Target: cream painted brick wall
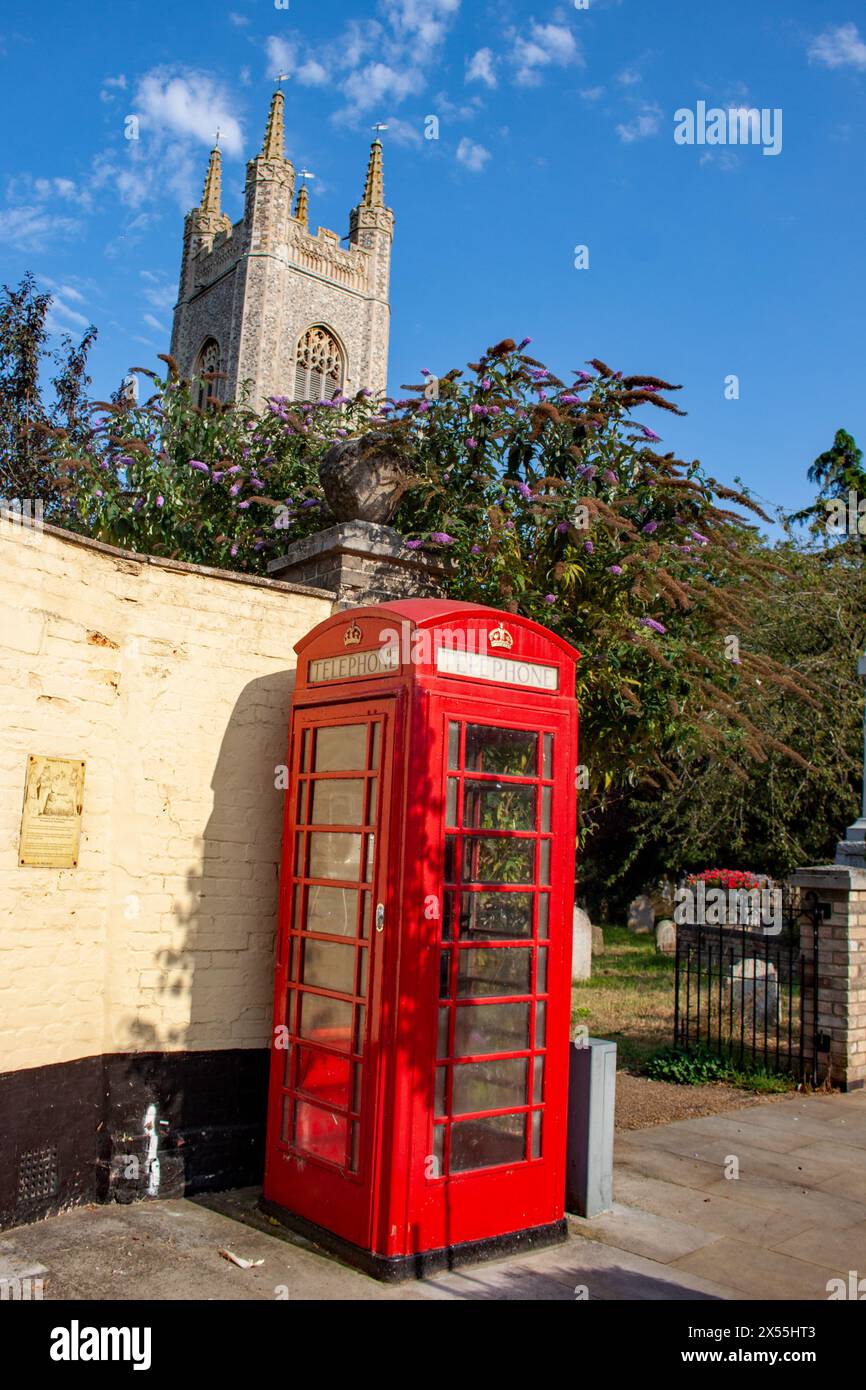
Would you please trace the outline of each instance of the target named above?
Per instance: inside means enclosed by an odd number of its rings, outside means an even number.
[[[197,569],[149,563],[47,532],[38,535],[0,523],[0,1070],[7,1071],[107,1052],[265,1046],[268,1036],[283,793],[274,789],[274,768],[285,761],[296,640],[331,612],[330,599],[278,585],[240,582]],[[87,765],[79,868],[59,871],[18,868],[18,850],[26,761],[30,753],[85,759]]]

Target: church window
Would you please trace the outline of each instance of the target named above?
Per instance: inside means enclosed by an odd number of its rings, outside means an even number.
[[[325,399],[329,400],[338,395],[342,389],[344,372],[343,354],[339,345],[331,333],[324,326],[315,326],[308,329],[298,343],[295,372],[294,400],[312,402]]]
[[[218,399],[220,382],[216,380],[201,381],[202,376],[220,371],[220,350],[217,341],[213,338],[209,338],[204,343],[199,353],[194,374],[197,379],[196,386],[196,403],[200,409],[204,409],[208,402],[212,399]]]

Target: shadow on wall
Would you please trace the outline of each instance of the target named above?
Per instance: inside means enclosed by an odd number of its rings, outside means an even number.
[[[136,1052],[105,1057],[108,1153],[103,1155],[108,1194],[120,1201],[253,1184],[262,1180],[275,945],[285,791],[276,785],[276,769],[286,764],[290,710],[296,674],[292,669],[256,679],[243,689],[227,725],[212,778],[213,806],[203,834],[201,865],[188,873],[185,900],[174,907],[175,930],[164,932],[171,942],[159,951],[153,969],[158,973],[148,1005],[125,1024]],[[163,1019],[165,1025],[147,1021],[148,1014]]]

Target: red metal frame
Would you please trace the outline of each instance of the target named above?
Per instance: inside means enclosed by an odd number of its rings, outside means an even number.
[[[275,1030],[286,1023],[292,989],[290,944],[299,942],[292,913],[298,873],[298,793],[308,779],[300,760],[305,729],[382,720],[375,883],[361,889],[384,906],[384,928],[356,950],[369,953],[364,1093],[360,1111],[361,1139],[357,1173],[294,1145],[282,1130],[284,1095],[299,1095],[297,1069],[286,1086],[285,1055],[275,1047],[272,1060],[265,1185],[266,1199],[387,1260],[552,1224],[563,1216],[577,744],[574,668],[578,654],[560,638],[528,620],[468,604],[415,599],[341,614],[323,623],[298,644],[299,668],[293,714],[274,1012]],[[518,994],[458,996],[458,963],[485,940],[441,939],[448,891],[477,902],[476,894],[533,894],[532,936],[491,942],[490,951],[525,952],[531,963],[530,987]],[[544,1096],[528,1090],[525,1103],[445,1115],[435,1112],[437,1071],[445,1078],[446,1111],[450,1111],[455,1077],[474,1057],[491,1055],[500,1063],[525,1061],[530,1085],[543,1058]],[[445,1007],[452,1042],[458,1018],[471,1034],[469,1010],[494,1007],[504,999],[527,1007],[528,1044],[437,1060],[438,1010]],[[473,847],[469,866],[479,873],[479,839],[530,847],[532,883],[445,885],[445,831]],[[536,761],[528,774],[465,767],[465,728],[471,726],[537,734]],[[474,822],[462,827],[465,789],[472,786],[527,790],[519,805],[535,808],[532,826],[503,832]],[[520,1158],[506,1133],[501,1163],[464,1171],[447,1165],[457,1125],[472,1126],[459,1134],[460,1153],[469,1153],[489,1121],[505,1116],[509,1130],[525,1124]],[[346,1069],[325,1038],[313,1049],[321,1101],[344,1098]],[[505,670],[501,657],[556,688],[540,690],[489,677]],[[437,659],[437,647],[483,646],[499,666],[473,659]],[[448,725],[461,728],[461,767],[448,769]],[[446,827],[448,776],[456,781],[456,827]],[[543,844],[550,844],[550,883],[538,884]],[[545,1004],[545,1048],[538,1044],[538,1001]],[[545,734],[553,738],[552,765],[543,765]],[[548,899],[547,937],[538,917],[542,897]],[[546,964],[546,995],[536,988],[542,958]],[[386,662],[377,657],[387,632],[393,632]],[[543,1116],[540,1146],[533,1138],[534,1115]],[[338,944],[330,934],[318,932],[308,938]],[[442,968],[449,998],[439,1001]],[[339,1128],[344,1110],[336,1104],[333,1123]],[[491,652],[490,635],[497,632],[501,646]],[[355,825],[326,828],[353,834]],[[488,955],[495,971],[504,961]]]

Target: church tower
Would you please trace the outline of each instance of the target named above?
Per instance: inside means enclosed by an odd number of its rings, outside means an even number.
[[[261,153],[247,164],[244,216],[234,225],[221,210],[221,156],[218,147],[211,152],[201,204],[186,215],[178,300],[174,313],[171,352],[185,378],[213,371],[225,372],[227,380],[203,387],[199,395],[215,394],[225,401],[239,399],[248,383],[248,404],[260,411],[270,396],[309,402],[368,389],[376,396],[386,392],[390,317],[389,288],[394,216],[384,203],[382,144],[378,138],[373,142],[362,201],[351,210],[348,247],[344,249],[339,235],[322,227],[310,232],[308,188],[302,185],[295,198],[295,170],[284,149],[284,93],[277,89],[272,100]]]

